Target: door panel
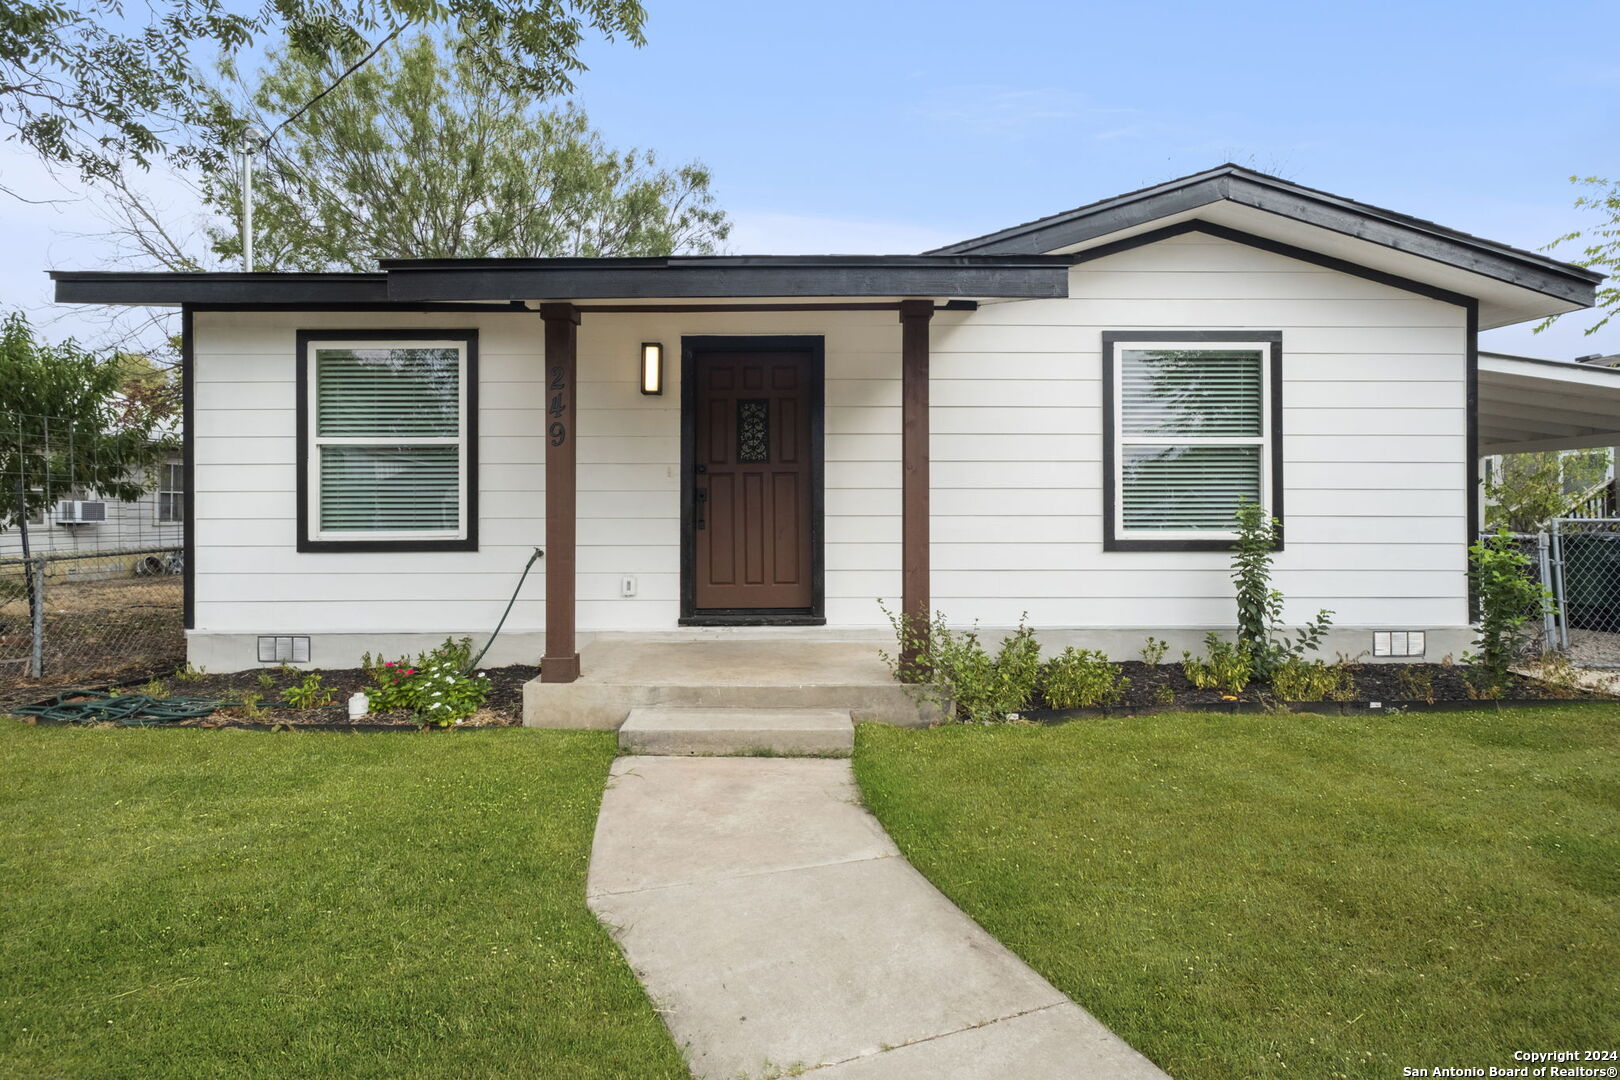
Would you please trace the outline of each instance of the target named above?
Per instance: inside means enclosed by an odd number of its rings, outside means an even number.
[[[694,603],[698,611],[808,611],[814,603],[812,573],[811,360],[804,351],[744,352],[696,352],[692,359],[696,379],[694,507]]]

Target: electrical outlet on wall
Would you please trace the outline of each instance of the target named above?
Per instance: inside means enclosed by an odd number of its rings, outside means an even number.
[[[621,577],[620,589],[621,596],[627,598],[636,596],[637,588],[637,578],[633,575],[625,575]]]

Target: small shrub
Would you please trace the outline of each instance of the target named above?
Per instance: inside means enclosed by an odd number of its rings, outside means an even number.
[[[302,682],[283,690],[280,696],[282,701],[295,708],[302,709],[322,708],[333,704],[335,699],[333,691],[324,685],[321,674],[312,671],[307,674]]]
[[[244,718],[250,721],[257,722],[263,720],[266,716],[266,710],[259,706],[260,696],[255,694],[243,694],[241,701],[241,712]]]
[[[1118,702],[1130,685],[1130,680],[1100,651],[1079,650],[1071,647],[1045,664],[1042,677],[1043,692],[1047,704],[1054,708],[1088,707]]]
[[[1407,700],[1422,701],[1432,705],[1436,700],[1433,675],[1429,669],[1420,665],[1403,665],[1397,672],[1396,676],[1403,695]]]
[[[368,693],[372,709],[379,712],[407,711],[417,722],[431,726],[444,727],[459,723],[482,707],[488,696],[489,685],[484,674],[470,675],[467,670],[471,660],[471,638],[464,638],[459,641],[449,639],[431,651],[419,654],[414,662],[404,659],[372,664],[368,669],[372,678],[372,688]]]
[[[1464,653],[1462,659],[1465,664],[1479,665],[1487,675],[1478,685],[1490,685],[1499,691],[1508,684],[1511,665],[1520,657],[1531,634],[1526,628],[1533,620],[1539,621],[1551,607],[1553,598],[1543,584],[1527,575],[1531,560],[1522,552],[1504,526],[1494,535],[1477,541],[1469,547],[1471,580],[1478,599],[1479,616],[1477,645],[1479,653]]]
[[[1189,681],[1198,689],[1218,689],[1234,695],[1241,694],[1253,675],[1253,660],[1244,644],[1224,642],[1215,632],[1209,632],[1205,638],[1207,657],[1195,659],[1189,651],[1183,653],[1183,670]]]
[[[1277,524],[1276,519],[1268,517],[1258,503],[1244,502],[1237,511],[1238,540],[1233,550],[1232,579],[1236,587],[1238,640],[1248,654],[1255,676],[1268,679],[1276,668],[1290,657],[1303,659],[1306,653],[1318,650],[1331,624],[1332,611],[1322,608],[1311,622],[1300,628],[1297,638],[1290,638],[1282,621],[1284,594],[1271,587],[1271,564]]]
[[[1145,641],[1140,653],[1143,662],[1150,666],[1156,666],[1162,663],[1169,647],[1167,642],[1154,637],[1148,636]]]
[[[257,676],[257,682],[261,689],[268,691],[273,689],[275,685],[275,678],[267,671],[260,671]]]
[[[1176,698],[1174,689],[1168,684],[1159,684],[1154,690],[1152,698],[1155,704],[1164,705],[1174,705]]]
[[[912,688],[913,695],[944,710],[954,708],[956,719],[980,723],[1002,721],[1030,707],[1041,672],[1038,642],[1022,617],[1017,630],[1003,641],[995,656],[991,656],[981,642],[976,627],[962,632],[951,629],[940,612],[926,628],[917,628],[903,615],[883,609],[894,628],[900,648],[900,655],[881,654],[895,676]]]
[[[1308,661],[1292,656],[1281,662],[1273,671],[1270,680],[1273,692],[1280,700],[1297,702],[1335,700],[1348,700],[1354,695],[1354,682],[1352,670],[1345,664],[1329,665],[1320,660]]]

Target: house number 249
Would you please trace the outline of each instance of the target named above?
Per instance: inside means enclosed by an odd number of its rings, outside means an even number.
[[[566,387],[564,367],[560,365],[551,367],[548,385],[550,396],[547,412],[553,418],[548,429],[551,446],[561,446],[567,440],[567,428],[560,418],[564,415]]]

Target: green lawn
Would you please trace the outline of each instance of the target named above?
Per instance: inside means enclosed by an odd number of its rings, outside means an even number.
[[[216,731],[34,729],[0,719],[0,1077],[197,1078],[686,1077],[686,1069],[639,985],[584,904],[584,876],[598,804],[615,747],[612,734],[512,730],[429,734],[274,734]]]
[[[1507,712],[1366,717],[1177,715],[1080,721],[1060,727],[950,727],[921,732],[865,724],[859,732],[854,766],[867,802],[917,867],[998,938],[1179,1080],[1401,1076],[1402,1066],[1511,1066],[1513,1050],[1615,1049],[1620,1033],[1620,708],[1569,706]]]

